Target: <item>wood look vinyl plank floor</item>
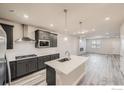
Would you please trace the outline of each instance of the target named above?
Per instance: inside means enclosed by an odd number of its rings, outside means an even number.
[[[47,85],[46,82],[46,70],[42,70],[37,72],[36,72],[32,74],[25,76],[19,79],[15,80],[11,82],[11,85]]]
[[[118,55],[110,55],[94,54],[86,54],[81,56],[88,56],[89,58],[87,62],[86,63],[86,73],[79,83],[78,85],[124,85],[124,77],[120,70],[120,56]],[[41,71],[33,73],[34,74],[29,75],[19,79],[12,82],[11,85],[47,85],[46,82],[46,70],[41,70]]]
[[[79,85],[124,85],[124,77],[120,70],[120,56],[118,55],[109,55],[93,54],[89,54],[87,55],[89,58],[86,64],[86,73],[82,80],[80,81]]]

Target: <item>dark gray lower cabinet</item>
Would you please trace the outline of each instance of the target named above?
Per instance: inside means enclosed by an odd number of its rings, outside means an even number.
[[[38,57],[38,70],[46,68],[45,67],[45,66],[44,62],[43,57]]]
[[[19,60],[10,62],[11,75],[11,79],[14,80],[15,79],[26,75],[39,70],[47,68],[46,67],[45,62],[57,59],[59,58],[59,53],[55,54],[53,54],[44,56],[38,57],[27,59]]]
[[[17,77],[23,76],[24,75],[28,73],[27,68],[27,62],[24,61],[26,60],[21,60],[17,61]]]
[[[32,58],[30,59],[18,60],[17,63],[17,77],[18,77],[28,74],[32,72],[37,71],[37,58]]]
[[[55,69],[51,68],[53,67],[47,66],[46,67],[46,79],[47,85],[56,85],[56,73]]]
[[[16,61],[12,61],[11,63],[10,61],[10,68],[11,74],[11,78],[13,81],[16,77]]]
[[[53,54],[44,56],[38,57],[38,67],[39,71],[40,69],[44,69],[46,67],[45,62],[57,59],[59,58],[59,53],[55,54]]]
[[[58,52],[57,54],[55,54],[51,55],[51,60],[54,60],[59,58],[60,56]]]
[[[51,55],[48,55],[44,56],[38,57],[38,67],[39,71],[40,69],[44,69],[46,67],[45,62],[52,60],[51,59]]]

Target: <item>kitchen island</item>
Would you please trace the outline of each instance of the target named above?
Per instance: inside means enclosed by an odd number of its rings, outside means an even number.
[[[46,68],[47,70],[46,75],[46,79],[47,85],[74,85],[78,84],[80,80],[81,80],[85,73],[85,63],[88,59],[88,57],[79,56],[73,55],[70,56],[71,60],[63,62],[60,62],[58,61],[59,59],[51,61],[44,63],[47,65]]]

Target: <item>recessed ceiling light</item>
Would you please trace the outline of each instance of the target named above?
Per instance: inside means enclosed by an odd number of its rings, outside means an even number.
[[[110,17],[105,17],[105,21],[111,20],[110,19]]]
[[[30,17],[26,14],[24,14],[24,18],[28,19]]]
[[[55,25],[51,24],[50,23],[50,27],[53,27]]]
[[[82,31],[81,33],[83,34],[86,33]]]
[[[64,41],[67,41],[69,39],[66,37],[64,37]]]

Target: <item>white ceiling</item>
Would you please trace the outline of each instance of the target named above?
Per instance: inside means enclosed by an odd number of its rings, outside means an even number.
[[[33,25],[40,26],[52,29],[59,32],[65,32],[64,29],[64,14],[63,10],[66,9],[68,9],[68,20],[67,18],[68,24],[68,29],[67,33],[69,34],[82,35],[82,34],[79,33],[80,30],[79,21],[81,21],[83,22],[82,26],[82,30],[84,31],[88,31],[88,32],[84,34],[84,36],[96,36],[107,35],[104,33],[110,33],[110,35],[119,35],[119,32],[120,26],[124,19],[124,4],[84,4],[86,3],[80,4],[42,4],[2,4],[1,2],[0,7],[0,18],[8,19],[10,20]],[[27,19],[24,18],[24,14],[26,14],[30,17]],[[110,17],[110,19],[109,21],[105,21],[105,17]],[[15,10],[15,12],[9,12],[9,10]],[[54,27],[50,27],[50,24],[54,24]],[[91,29],[95,29],[97,31],[92,31]]]

